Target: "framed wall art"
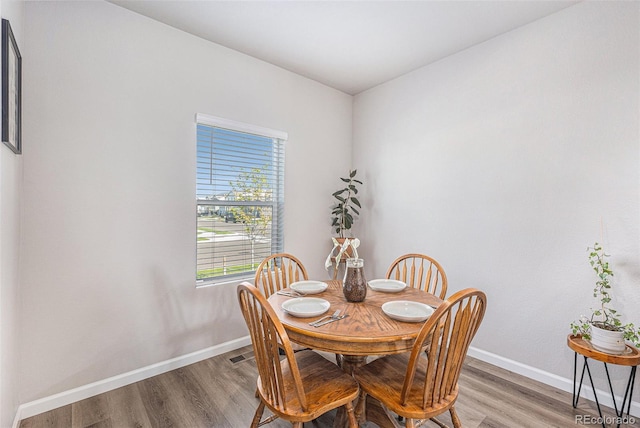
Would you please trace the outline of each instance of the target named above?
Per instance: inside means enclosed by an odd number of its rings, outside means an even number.
[[[21,77],[22,71],[21,56],[10,25],[8,20],[2,18],[2,120],[2,140],[14,153],[18,154],[22,153],[21,130]]]

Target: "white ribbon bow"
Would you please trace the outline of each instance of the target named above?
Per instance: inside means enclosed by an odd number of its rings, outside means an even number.
[[[340,248],[337,255],[335,256],[336,266],[336,270],[338,267],[338,265],[343,255],[348,249],[350,246],[353,250],[352,253],[354,258],[359,258],[358,256],[357,249],[360,244],[360,240],[357,238],[349,239],[347,238],[342,245],[338,242],[336,238],[332,238],[334,245],[327,258],[325,262],[325,269],[329,270],[328,269],[332,264],[331,259],[336,249]]]

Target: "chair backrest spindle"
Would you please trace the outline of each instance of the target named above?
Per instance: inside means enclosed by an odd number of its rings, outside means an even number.
[[[481,291],[474,289],[466,289],[456,293],[444,302],[425,323],[420,332],[413,347],[406,374],[401,395],[401,400],[404,405],[408,402],[414,382],[423,382],[422,388],[423,392],[422,404],[423,408],[432,407],[456,393],[458,386],[458,378],[469,346],[478,329],[484,315],[486,307],[486,295]],[[416,374],[420,360],[420,356],[428,346],[425,375],[416,379]]]
[[[443,299],[445,298],[448,284],[446,274],[440,264],[433,258],[424,254],[410,253],[399,257],[392,263],[387,272],[386,278],[399,280],[404,282],[410,287],[424,290]]]
[[[254,280],[256,285],[263,293],[267,297],[287,287],[294,282],[309,279],[305,268],[301,261],[291,254],[285,253],[278,253],[270,256],[264,259],[257,268]]]

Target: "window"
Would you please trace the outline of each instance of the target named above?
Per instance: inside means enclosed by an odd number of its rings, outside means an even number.
[[[286,133],[219,118],[197,114],[197,164],[196,191],[197,213],[197,282],[222,281],[253,275],[259,263],[266,257],[283,250],[284,166],[284,143],[287,137]]]

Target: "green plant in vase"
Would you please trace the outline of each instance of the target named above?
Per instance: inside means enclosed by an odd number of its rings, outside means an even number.
[[[363,185],[362,181],[355,178],[357,170],[351,170],[348,178],[339,178],[346,184],[345,187],[331,194],[338,201],[331,211],[332,217],[332,225],[340,238],[345,238],[346,232],[350,230],[354,222],[354,218],[353,214],[360,215],[359,211],[361,204],[356,196],[358,192],[357,184]]]
[[[360,240],[352,236],[350,231],[355,221],[360,214],[361,204],[357,196],[358,192],[358,185],[363,185],[362,181],[356,179],[357,169],[349,171],[348,177],[341,177],[340,180],[345,183],[344,187],[336,191],[332,195],[336,201],[335,205],[332,207],[331,216],[332,221],[331,225],[338,237],[332,237],[333,247],[328,256],[324,266],[328,269],[332,264],[332,260],[335,261],[335,269],[334,274],[337,273],[339,263],[349,258],[357,258],[357,248],[360,244]],[[349,237],[346,236],[349,231]]]
[[[623,324],[617,311],[610,306],[611,300],[611,279],[613,273],[607,260],[610,254],[606,254],[601,244],[596,242],[593,247],[588,247],[589,257],[589,263],[596,274],[597,278],[593,291],[593,296],[599,300],[600,304],[598,308],[593,309],[590,317],[583,316],[578,320],[571,323],[571,328],[574,335],[580,334],[585,340],[590,340],[595,348],[605,352],[618,353],[624,351],[624,339],[632,343],[637,347],[640,347],[640,330],[635,327],[633,323]],[[620,337],[616,350],[612,350],[610,346],[599,344],[599,336],[594,339],[594,334],[601,335],[601,331],[618,333]]]

